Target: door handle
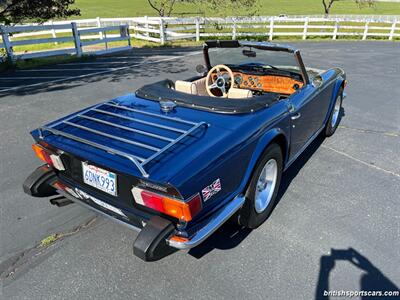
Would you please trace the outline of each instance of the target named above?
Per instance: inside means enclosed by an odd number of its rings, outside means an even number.
[[[298,113],[293,114],[291,117],[292,120],[295,120],[301,117],[301,113],[298,112]]]

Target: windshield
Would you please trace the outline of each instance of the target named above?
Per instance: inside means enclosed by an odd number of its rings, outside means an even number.
[[[211,65],[214,66],[219,64],[223,64],[232,67],[255,66],[261,67],[267,69],[274,69],[285,70],[301,74],[299,66],[294,54],[283,51],[275,51],[255,48],[247,46],[232,48],[214,48],[209,50],[209,56]]]

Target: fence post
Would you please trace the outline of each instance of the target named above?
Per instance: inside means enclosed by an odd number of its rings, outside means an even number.
[[[82,55],[82,46],[80,38],[80,36],[79,32],[77,28],[77,24],[74,22],[71,23],[71,24],[73,36],[74,38],[75,47],[76,51],[76,55],[77,57],[81,57]]]
[[[363,35],[362,40],[366,40],[367,38],[368,30],[369,22],[367,21],[366,20],[365,27]]]
[[[274,17],[272,17],[270,18],[269,33],[269,39],[270,41],[274,39],[273,38]]]
[[[196,41],[199,42],[200,40],[200,21],[198,17],[195,19],[196,35]]]
[[[307,39],[307,35],[308,27],[309,19],[307,16],[305,19],[304,26],[303,35],[302,39],[305,40]]]
[[[235,40],[236,39],[237,29],[236,19],[234,18],[233,17],[232,32],[232,40]]]
[[[56,35],[56,32],[54,28],[52,28],[51,33],[52,33],[52,37],[54,38],[58,37]],[[54,26],[53,20],[50,20],[50,25],[53,26]],[[57,42],[53,43],[56,45],[59,43]]]
[[[11,61],[14,61],[14,58],[13,49],[10,42],[8,33],[6,30],[6,26],[0,25],[0,33],[1,33],[4,46],[7,56]]]
[[[389,40],[393,40],[394,34],[396,28],[396,24],[397,22],[398,21],[394,20],[391,28],[389,36]]]
[[[146,31],[145,32],[145,36],[147,37],[151,36],[149,34],[148,28],[149,30],[148,16],[144,16],[145,26]]]
[[[126,32],[128,39],[128,46],[131,47],[131,42],[130,29],[129,24],[127,24],[125,25],[126,31]]]
[[[160,34],[160,41],[161,45],[164,45],[165,43],[165,31],[164,20],[161,16],[160,21],[160,30],[159,28]]]
[[[102,27],[101,20],[101,18],[99,17],[96,18],[97,27],[100,28]],[[104,36],[102,31],[99,31],[99,37],[100,39],[104,39]]]
[[[337,39],[337,36],[339,28],[339,21],[340,20],[336,19],[334,27],[334,30],[332,39],[335,40]]]
[[[105,46],[105,50],[108,50],[108,46],[107,35],[106,31],[103,32],[104,36]]]

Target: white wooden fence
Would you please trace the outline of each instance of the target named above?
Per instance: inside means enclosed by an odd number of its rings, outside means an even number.
[[[374,19],[370,17],[361,19],[315,17],[250,17],[208,18],[136,18],[130,27],[133,32],[132,36],[139,39],[157,42],[163,44],[168,41],[172,41],[188,39],[194,39],[198,41],[203,38],[230,38],[234,39],[241,38],[263,38],[271,40],[277,37],[297,36],[304,40],[313,37],[327,37],[335,40],[341,37],[354,38],[358,37],[363,40],[370,38],[378,38],[392,40],[400,37],[400,17],[394,18]]]
[[[245,17],[209,18],[200,17],[178,18],[142,17],[128,18],[100,18],[70,21],[50,21],[43,24],[30,24],[19,26],[0,26],[0,33],[2,37],[0,48],[5,48],[8,55],[14,59],[22,59],[63,54],[75,54],[79,56],[87,52],[85,46],[104,43],[106,49],[94,52],[98,54],[130,48],[130,37],[162,44],[179,40],[197,40],[212,38],[224,38],[241,39],[254,38],[272,40],[277,37],[298,37],[304,40],[315,37],[326,37],[335,40],[341,37],[350,38],[358,38],[364,40],[371,38],[395,40],[400,38],[400,16],[390,15],[377,16],[363,15],[331,15],[330,17],[318,16],[282,16],[278,17],[270,16]],[[14,47],[44,43],[61,43],[65,42],[74,42],[74,47],[45,51],[22,53],[14,51]],[[127,47],[108,48],[108,43],[127,40]]]
[[[78,28],[77,22],[58,22],[60,23],[36,25],[4,26],[0,26],[0,33],[3,41],[0,44],[0,48],[4,48],[7,56],[13,60],[34,58],[61,55],[70,54],[74,54],[80,57],[83,53],[88,54],[102,54],[116,51],[120,51],[131,48],[131,40],[128,25],[120,25],[91,28]],[[56,44],[69,43],[70,47],[62,47],[58,49],[45,51],[25,51],[21,52],[15,51],[15,47],[22,46],[53,43]],[[109,42],[127,41],[127,46],[109,48]],[[85,48],[88,46],[97,45],[102,43],[106,49],[98,50],[92,50]],[[44,37],[27,39],[32,36],[45,36]],[[62,35],[57,38],[57,33]],[[49,33],[52,37],[46,37]]]

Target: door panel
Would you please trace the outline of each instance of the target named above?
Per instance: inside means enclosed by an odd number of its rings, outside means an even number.
[[[293,157],[308,141],[312,137],[316,131],[320,129],[324,122],[328,111],[332,93],[333,83],[328,85],[322,85],[321,87],[317,88],[310,84],[305,87],[296,95],[291,100],[291,145],[290,156]]]

